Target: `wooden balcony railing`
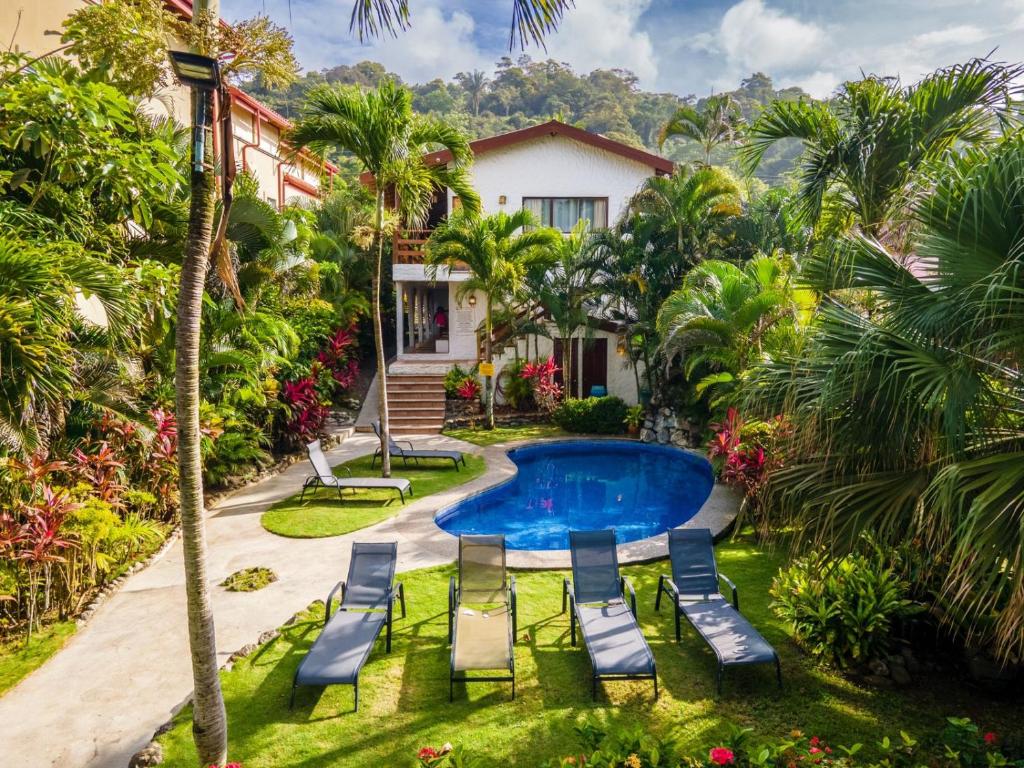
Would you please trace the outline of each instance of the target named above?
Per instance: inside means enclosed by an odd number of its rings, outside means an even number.
[[[395,235],[393,241],[393,264],[424,264],[424,245],[430,234],[430,230],[398,230]]]
[[[406,229],[397,231],[393,239],[393,264],[405,264],[422,265],[424,261],[424,246],[432,230],[422,229]],[[455,266],[456,271],[469,269],[463,262],[458,262]]]

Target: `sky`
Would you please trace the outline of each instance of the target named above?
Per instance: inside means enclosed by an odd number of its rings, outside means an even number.
[[[623,68],[636,74],[643,89],[701,96],[737,87],[742,78],[757,70],[770,75],[778,87],[798,85],[816,97],[826,97],[842,81],[859,77],[861,72],[900,76],[907,83],[937,68],[995,51],[995,60],[1024,62],[1024,0],[576,0],[557,33],[547,38],[547,51],[532,45],[525,52],[535,59],[551,58],[571,64],[580,73],[599,68]],[[451,78],[456,72],[480,69],[491,72],[497,59],[508,54],[512,0],[410,0],[412,28],[398,37],[361,44],[347,30],[353,0],[221,0],[223,17],[231,21],[264,12],[292,33],[299,62],[308,71],[367,60],[378,61],[410,83]]]

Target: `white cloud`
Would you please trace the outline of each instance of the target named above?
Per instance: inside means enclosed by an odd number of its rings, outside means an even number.
[[[931,31],[919,34],[911,38],[908,44],[912,47],[922,49],[940,48],[953,45],[969,45],[985,39],[990,35],[976,26],[964,24]]]
[[[585,0],[566,13],[558,32],[547,39],[548,57],[570,63],[577,71],[588,72],[598,68],[626,68],[636,74],[643,86],[651,87],[658,73],[653,43],[649,35],[638,28],[640,17],[650,5],[651,0]]]
[[[825,30],[816,24],[803,21],[766,6],[763,0],[742,0],[723,14],[718,35],[721,48],[734,68],[746,73],[754,71],[776,71],[793,67],[821,57],[827,36]]]
[[[473,17],[463,11],[446,11],[444,0],[420,0],[415,5],[411,28],[395,37],[385,35],[367,44],[361,44],[347,32],[347,19],[351,9],[351,0],[326,0],[331,10],[323,14],[305,14],[296,17],[295,38],[303,40],[304,66],[313,69],[366,60],[377,61],[409,82],[424,82],[439,77],[446,79],[461,71],[476,69],[489,70],[493,65],[493,56],[481,50],[474,39],[475,23]],[[344,26],[335,23],[322,24],[323,17],[332,17],[345,20]]]
[[[836,72],[818,70],[806,75],[782,79],[781,85],[786,86],[796,85],[811,95],[817,98],[828,98],[843,80]]]

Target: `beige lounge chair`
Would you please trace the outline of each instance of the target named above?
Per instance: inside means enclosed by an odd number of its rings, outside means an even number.
[[[453,698],[455,682],[492,682],[511,681],[513,700],[515,696],[515,668],[513,647],[517,630],[515,578],[506,574],[505,544],[503,535],[464,535],[459,537],[459,576],[451,577],[449,592],[449,641],[452,645],[450,671],[450,702]],[[470,676],[471,672],[494,672],[498,670],[507,671],[504,675]]]

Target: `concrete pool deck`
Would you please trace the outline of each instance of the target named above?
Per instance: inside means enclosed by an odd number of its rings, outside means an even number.
[[[154,731],[189,701],[192,685],[186,630],[181,542],[179,538],[152,564],[131,576],[53,658],[0,698],[0,739],[3,767],[125,768],[131,755],[148,743]],[[305,461],[236,492],[211,507],[207,513],[208,571],[216,625],[218,656],[222,664],[241,646],[256,642],[263,632],[275,629],[326,592],[346,571],[352,541],[398,541],[399,572],[452,562],[457,556],[457,539],[433,524],[435,511],[511,478],[517,470],[505,452],[517,445],[549,441],[531,440],[481,447],[442,436],[416,438],[417,446],[460,450],[484,456],[489,466],[483,475],[450,490],[410,502],[388,520],[343,536],[315,539],[289,539],[266,532],[259,520],[270,505],[297,493],[309,471]],[[706,526],[720,534],[730,525],[738,510],[739,494],[718,485],[690,526]],[[228,574],[251,565],[273,568],[279,580],[256,593],[228,592],[218,585]],[[509,552],[512,568],[568,568],[568,552]],[[665,535],[619,546],[622,562],[642,562],[666,556]],[[373,436],[355,435],[327,453],[331,466],[372,452],[377,444]],[[394,475],[401,477],[401,464],[395,465]]]

